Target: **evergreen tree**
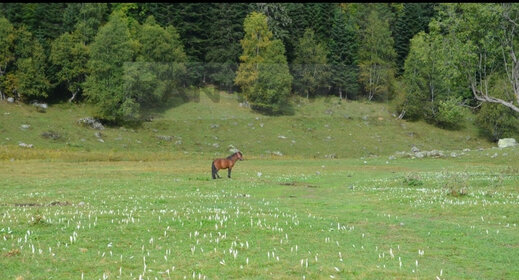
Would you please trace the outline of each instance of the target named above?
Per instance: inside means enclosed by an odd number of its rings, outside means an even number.
[[[232,90],[232,87],[241,51],[240,39],[243,38],[243,21],[247,15],[248,5],[241,3],[219,3],[215,5],[212,16],[215,20],[211,27],[210,37],[208,41],[210,46],[209,47],[205,59],[207,62],[210,81],[215,83],[225,89]]]
[[[212,9],[213,4],[203,3],[184,3],[181,6],[179,17],[180,15],[181,22],[175,22],[174,24],[177,28],[185,46],[186,54],[190,57],[192,61],[203,62],[206,54],[208,43],[207,44],[208,32],[213,21],[208,16],[207,11]]]
[[[167,3],[156,3],[142,2],[138,4],[143,15],[147,17],[151,15],[154,17],[158,24],[162,26],[166,26],[174,23],[172,21],[172,16],[174,9],[175,4]]]
[[[247,16],[244,22],[245,35],[241,42],[243,53],[240,57],[241,62],[236,76],[235,83],[241,87],[242,91],[246,98],[251,104],[252,108],[265,113],[277,113],[281,112],[282,106],[287,103],[287,98],[290,93],[292,78],[289,72],[288,65],[286,60],[284,46],[280,40],[270,40],[273,36],[271,31],[268,28],[266,16],[260,13],[254,12]]]
[[[8,19],[10,23],[14,25],[16,27],[23,22],[22,11],[23,5],[20,3],[0,3],[0,15],[1,15],[7,19]]]
[[[288,16],[291,18],[292,22],[288,28],[288,39],[285,45],[287,52],[287,58],[290,65],[293,62],[295,57],[295,49],[298,41],[307,28],[310,28],[309,21],[309,15],[305,6],[310,4],[296,3],[287,3],[286,8]]]
[[[287,58],[290,64],[292,63],[295,58],[295,49],[300,37],[302,36],[307,28],[311,28],[314,32],[317,41],[328,45],[331,34],[331,27],[333,24],[334,12],[338,5],[333,3],[287,3],[285,6],[286,11],[292,22],[287,28],[288,32],[288,39],[284,41],[287,51]]]
[[[292,22],[292,20],[288,13],[286,8],[286,4],[282,3],[256,3],[254,9],[256,11],[264,14],[267,18],[267,23],[269,27],[273,34],[273,38],[281,40],[284,44],[288,40],[289,36],[288,31]]]
[[[311,21],[310,25],[315,31],[316,37],[318,41],[327,43],[332,36],[331,26],[333,26],[337,9],[339,8],[337,4],[333,3],[313,3],[311,4],[305,5],[307,10],[309,10]]]
[[[184,3],[180,4],[172,4],[169,10],[171,14],[170,21],[178,30],[188,58],[187,71],[188,75],[186,78],[188,84],[195,85],[200,85],[206,82],[206,68],[205,59],[208,49],[209,44],[208,40],[210,28],[213,22],[209,15],[215,4],[201,3]]]
[[[327,54],[325,48],[322,43],[318,43],[315,38],[314,33],[312,29],[307,29],[296,47],[294,61],[292,65],[292,70],[294,78],[294,87],[295,91],[309,98],[309,96],[314,96],[319,88],[326,86],[329,75],[327,64]]]
[[[80,6],[77,17],[75,27],[82,40],[86,44],[90,44],[93,40],[98,31],[99,27],[104,24],[107,16],[108,8],[107,3],[81,3]]]
[[[37,21],[33,27],[32,25],[30,30],[38,39],[39,37],[41,43],[45,45],[45,48],[49,49],[51,41],[61,35],[65,30],[63,23],[63,11],[66,7],[66,3],[39,3],[36,7],[35,12],[35,16]]]
[[[400,75],[403,73],[403,68],[405,59],[409,51],[409,46],[411,38],[416,34],[422,31],[428,32],[428,25],[431,19],[434,15],[435,7],[434,9],[435,4],[431,3],[404,3],[402,9],[398,14],[394,27],[395,50],[397,54],[396,62],[397,68],[397,74]]]
[[[74,30],[79,17],[80,10],[83,4],[81,3],[68,3],[62,14],[63,14],[63,18],[64,32],[73,32]]]
[[[358,84],[357,80],[358,74],[357,61],[358,43],[355,27],[351,19],[347,19],[343,11],[337,7],[335,11],[331,28],[331,35],[329,43],[329,62],[331,74],[331,79],[332,85],[339,94],[340,98],[346,97],[355,98],[358,90]]]

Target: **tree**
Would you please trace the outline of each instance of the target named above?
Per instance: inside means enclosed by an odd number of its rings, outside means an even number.
[[[212,18],[214,18],[208,42],[210,46],[205,57],[207,63],[210,81],[228,90],[232,90],[233,83],[241,51],[240,39],[244,37],[243,22],[247,14],[248,4],[242,3],[216,3],[213,12]]]
[[[311,25],[308,27],[312,27],[315,31],[316,37],[318,41],[327,43],[327,41],[331,38],[332,34],[331,27],[335,18],[336,12],[339,7],[336,3],[305,3],[305,7],[310,15],[310,19]]]
[[[355,97],[359,88],[357,80],[358,79],[357,54],[358,52],[357,33],[351,17],[347,19],[345,14],[338,6],[335,11],[331,28],[331,35],[329,45],[329,60],[331,75],[331,82],[333,87],[338,90],[340,98],[343,99],[343,91],[345,97]]]
[[[38,40],[35,40],[34,36],[22,26],[16,31],[17,35],[15,39],[15,52],[16,60],[15,64],[16,70],[14,73],[15,76],[10,78],[11,83],[11,87],[19,98],[23,101],[27,102],[33,99],[42,99],[47,97],[50,84],[45,75],[46,58],[43,47]]]
[[[497,103],[519,113],[519,64],[516,54],[519,16],[519,4],[500,4],[489,3],[485,4],[465,4],[461,5],[445,4],[440,6],[439,17],[436,23],[443,31],[443,35],[451,49],[459,50],[452,63],[455,69],[463,75],[475,99],[481,102]],[[489,90],[489,77],[495,74],[503,74],[507,79],[507,83],[514,95],[514,99],[508,101],[497,96]]]
[[[330,36],[334,12],[338,5],[334,3],[286,3],[284,6],[287,16],[291,19],[291,24],[286,25],[286,29],[288,37],[287,39],[283,41],[287,51],[287,58],[290,65],[295,58],[295,49],[298,41],[307,28],[311,28],[314,32],[316,41],[321,42],[328,47]]]
[[[271,40],[273,34],[268,28],[266,16],[260,13],[253,12],[247,16],[244,22],[245,35],[241,42],[243,53],[240,57],[241,62],[234,83],[240,86],[245,97],[251,104],[252,108],[262,112],[271,113],[279,113],[282,107],[286,102],[290,91],[292,80],[288,67],[286,59],[284,46],[280,40]]]
[[[479,7],[473,6],[467,7],[466,12],[467,16],[473,16],[479,19],[484,18],[480,23],[487,33],[484,34],[485,42],[479,41],[479,48],[474,49],[474,53],[479,60],[476,64],[475,74],[467,75],[470,85],[475,98],[479,101],[501,104],[511,109],[516,112],[519,112],[519,61],[517,58],[516,52],[518,45],[515,38],[518,34],[519,5],[515,3],[507,3],[505,4],[492,4],[488,10],[484,11],[483,8],[488,6]],[[516,100],[506,100],[493,94],[488,91],[488,78],[495,70],[491,67],[496,67],[497,71],[506,73],[508,85],[512,90]],[[501,56],[496,55],[495,49],[501,50]],[[503,64],[497,61],[501,57]]]
[[[172,25],[165,28],[160,27],[155,21],[154,16],[149,16],[139,30],[137,39],[140,44],[139,51],[135,62],[127,63],[124,64],[124,90],[128,96],[140,106],[148,106],[166,101],[167,97],[181,86],[182,79],[185,75],[186,70],[185,66],[186,58],[178,33]]]
[[[293,79],[290,73],[285,54],[285,49],[281,40],[273,40],[270,46],[266,49],[264,62],[259,64],[258,71],[259,72],[257,81],[250,93],[247,97],[253,109],[270,114],[276,114],[281,113],[283,106],[287,103],[287,99],[290,94]]]
[[[208,51],[210,31],[214,20],[208,17],[216,4],[210,3],[176,3],[167,5],[166,9],[157,9],[152,6],[149,7],[160,14],[165,10],[167,14],[167,22],[176,28],[180,36],[186,54],[188,58],[187,69],[187,75],[185,79],[185,84],[196,85],[201,85],[207,81],[205,58]]]
[[[53,41],[51,48],[50,62],[59,67],[59,69],[56,75],[59,83],[63,83],[72,96],[67,100],[71,103],[82,90],[82,84],[85,80],[86,76],[88,73],[87,63],[89,58],[88,49],[77,33],[65,33]]]
[[[8,68],[15,59],[14,52],[15,30],[12,24],[5,18],[1,16],[0,21],[0,100],[3,100],[5,97],[4,91],[1,85],[4,83],[5,76],[7,73]]]
[[[105,23],[105,19],[108,11],[107,3],[81,3],[77,17],[75,27],[79,35],[81,35],[81,40],[86,44],[90,44],[93,40],[98,31],[100,26]]]
[[[508,107],[495,103],[486,102],[481,104],[481,106],[476,116],[476,124],[480,129],[480,133],[492,141],[496,141],[501,138],[518,136],[519,132],[519,114]],[[508,102],[512,102],[514,98],[514,94],[508,84],[507,78],[502,75],[495,75],[490,76],[488,82],[489,89],[493,94],[495,96]]]
[[[318,43],[315,38],[313,29],[306,29],[306,30],[303,36],[299,41],[295,51],[295,58],[292,66],[292,70],[294,78],[294,87],[295,91],[306,96],[308,99],[310,95],[314,96],[319,87],[324,87],[327,83],[327,79],[329,78],[329,74],[327,64],[326,51],[322,43]]]
[[[107,23],[99,29],[99,31],[91,45],[91,55],[88,64],[90,75],[88,76],[84,85],[84,93],[88,100],[96,104],[98,111],[97,113],[100,118],[111,121],[134,120],[138,118],[139,105],[124,91],[123,70],[123,64],[134,60],[135,47],[131,40],[124,13],[114,12]]]
[[[372,100],[376,96],[385,95],[389,94],[391,85],[394,79],[394,60],[396,56],[393,46],[393,38],[392,38],[388,20],[381,20],[379,14],[376,9],[372,9],[368,15],[363,29],[361,33],[361,46],[359,52],[359,66],[360,70],[359,81],[363,84],[365,92],[367,93],[368,100]]]
[[[405,62],[404,71],[402,78],[403,84],[405,85],[404,98],[401,102],[398,109],[402,117],[404,116],[409,119],[418,119],[422,118],[431,123],[445,127],[456,128],[456,124],[461,122],[462,115],[459,109],[459,105],[462,99],[466,99],[465,93],[467,89],[462,77],[460,73],[452,67],[452,63],[460,50],[451,49],[440,33],[439,27],[434,23],[432,23],[430,33],[419,32],[412,40],[409,53]]]
[[[255,3],[255,11],[262,13],[267,17],[267,24],[272,32],[274,39],[278,39],[285,43],[289,37],[288,30],[291,24],[292,24],[292,20],[287,12],[286,4],[282,3]]]
[[[401,112],[401,116],[409,119],[416,120],[424,117],[424,112],[429,109],[432,110],[426,115],[434,115],[436,111],[436,106],[430,106],[429,103],[434,103],[441,80],[439,69],[441,68],[436,66],[437,50],[437,45],[431,43],[428,35],[422,32],[415,36],[411,41],[411,46],[409,54],[405,62],[405,71],[403,77],[403,82],[405,86],[404,97],[399,105],[397,110]]]
[[[395,50],[397,54],[396,60],[397,74],[400,75],[403,73],[404,63],[409,51],[410,40],[413,36],[422,31],[428,32],[428,25],[435,12],[434,3],[404,3],[402,9],[398,12],[394,27],[394,31]]]

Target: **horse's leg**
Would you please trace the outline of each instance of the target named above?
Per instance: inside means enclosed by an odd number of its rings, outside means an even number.
[[[229,166],[228,173],[228,178],[231,178],[231,172],[232,168],[230,167]]]

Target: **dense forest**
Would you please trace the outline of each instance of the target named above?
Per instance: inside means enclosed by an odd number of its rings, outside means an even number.
[[[515,52],[518,41],[519,4],[443,4],[409,3],[344,4],[332,3],[111,3],[0,3],[0,98],[26,102],[91,102],[97,109],[97,117],[107,122],[118,123],[143,120],[142,109],[161,104],[174,95],[182,95],[186,90],[209,85],[228,91],[237,91],[252,109],[267,114],[282,114],[284,107],[295,94],[307,99],[319,96],[335,96],[349,100],[390,101],[397,117],[412,120],[422,120],[447,129],[459,129],[467,109],[476,114],[474,120],[483,134],[493,140],[516,134],[519,128],[519,64]]]

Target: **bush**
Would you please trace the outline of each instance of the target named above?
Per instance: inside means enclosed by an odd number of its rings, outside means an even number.
[[[413,175],[411,175],[404,178],[403,183],[409,186],[419,186],[423,185],[423,182],[419,176]]]
[[[461,99],[458,98],[450,97],[446,100],[440,101],[438,107],[438,114],[436,120],[437,124],[445,128],[458,129],[462,127],[463,119],[463,108],[459,104]]]

